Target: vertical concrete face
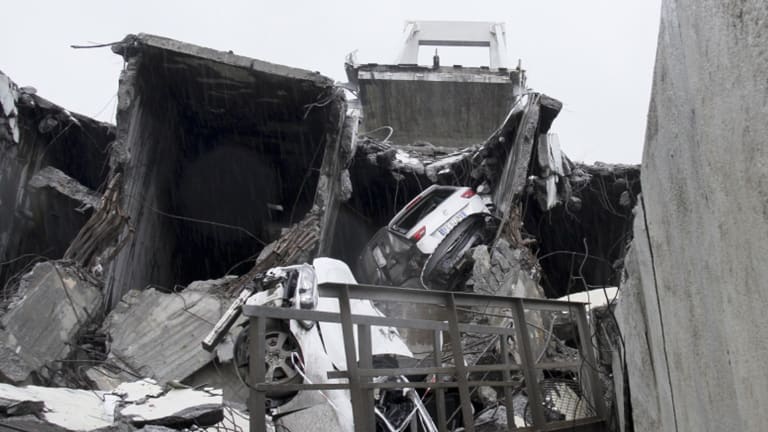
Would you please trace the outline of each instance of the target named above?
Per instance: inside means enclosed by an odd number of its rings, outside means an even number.
[[[765,372],[765,359],[768,355],[768,314],[764,311],[768,301],[766,257],[768,253],[768,97],[768,9],[762,0],[720,1],[665,0],[663,7],[658,53],[642,169],[646,221],[652,261],[639,269],[643,273],[642,290],[655,292],[659,305],[645,304],[647,314],[658,314],[662,338],[650,347],[663,352],[672,394],[663,402],[673,406],[674,430],[682,431],[765,430],[765,406],[768,401],[768,376]]]
[[[659,312],[659,300],[654,282],[653,259],[646,229],[646,220],[642,205],[637,205],[634,217],[634,238],[630,249],[625,258],[625,276],[622,281],[620,297],[615,316],[624,340],[624,352],[619,352],[620,361],[626,361],[626,365],[614,364],[614,371],[626,369],[627,380],[630,388],[631,416],[626,417],[630,421],[634,420],[634,431],[668,431],[675,430],[675,415],[672,400],[664,338],[662,318]],[[625,383],[622,377],[617,388],[617,394],[623,393]],[[625,430],[632,430],[625,425]]]
[[[35,89],[18,87],[0,71],[0,263],[0,288],[14,276],[18,276],[33,261],[42,258],[61,258],[72,240],[88,218],[90,210],[86,208],[78,210],[84,203],[46,187],[46,181],[37,174],[54,171],[68,177],[71,182],[83,190],[98,190],[107,179],[106,166],[110,144],[114,138],[114,127],[69,111],[37,95]]]
[[[113,48],[127,60],[120,80],[117,139],[112,154],[112,172],[123,174],[120,187],[121,206],[130,220],[122,235],[126,246],[119,252],[107,276],[107,291],[112,307],[126,291],[154,285],[167,287],[220,276],[256,258],[264,246],[280,237],[282,229],[294,224],[311,211],[321,212],[338,205],[334,198],[336,177],[344,165],[340,137],[346,105],[342,96],[333,87],[333,81],[316,73],[274,64],[145,34],[129,37]]]
[[[454,147],[464,147],[484,142],[504,120],[512,105],[515,96],[520,90],[521,71],[494,71],[478,68],[446,67],[434,68],[412,65],[363,65],[354,70],[352,80],[358,84],[363,108],[363,128],[368,131],[385,126],[393,127],[391,142],[400,145],[410,145],[427,142],[437,146]]]

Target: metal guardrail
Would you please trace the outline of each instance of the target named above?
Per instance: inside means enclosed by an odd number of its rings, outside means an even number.
[[[349,390],[356,432],[375,432],[374,390],[388,388],[428,388],[435,392],[436,410],[435,422],[440,432],[447,431],[445,389],[458,389],[464,430],[470,432],[475,430],[471,401],[471,388],[482,386],[503,387],[508,429],[521,431],[602,430],[606,416],[601,383],[595,369],[596,359],[584,303],[526,298],[490,296],[478,294],[398,288],[368,285],[321,284],[319,288],[320,296],[338,298],[340,313],[261,306],[243,305],[243,314],[249,318],[250,363],[249,367],[250,395],[248,403],[250,414],[250,431],[265,432],[266,393],[276,388],[286,391]],[[265,382],[265,335],[267,319],[304,320],[341,323],[348,371],[328,371],[328,378],[348,378],[348,383],[286,384],[278,385]],[[502,360],[500,364],[468,366],[462,361],[455,361],[453,366],[442,365],[442,345],[434,342],[434,364],[430,366],[392,369],[374,369],[372,364],[371,325],[434,331],[433,341],[441,341],[443,332],[448,333],[453,359],[464,359],[460,333],[499,335]],[[578,329],[581,362],[566,362],[536,363],[525,319],[525,311],[571,312]],[[584,396],[593,406],[593,416],[576,420],[547,422],[538,375],[542,369],[577,370],[584,379],[580,379]],[[448,321],[352,315],[350,303],[351,298],[385,302],[403,302],[447,307]],[[459,323],[459,307],[491,307],[509,310],[514,328]],[[521,384],[511,378],[511,371],[523,371],[533,427],[519,428],[515,427],[512,388]],[[454,376],[455,382],[373,382],[372,377],[431,374]],[[475,372],[501,372],[502,380],[469,381],[469,374]],[[508,341],[510,335],[516,343],[521,364],[510,363]],[[358,326],[358,340],[356,344],[353,327]]]

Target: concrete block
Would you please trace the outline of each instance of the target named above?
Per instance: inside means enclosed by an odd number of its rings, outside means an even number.
[[[200,391],[193,389],[176,389],[169,392],[159,397],[149,399],[141,403],[134,403],[118,410],[118,417],[138,427],[142,427],[148,425],[165,426],[177,429],[188,427],[193,425],[206,426],[214,425],[222,420],[223,401],[221,391],[212,389],[204,389]]]
[[[228,304],[225,298],[215,295],[216,288],[229,279],[220,279],[215,281],[195,282],[179,293],[164,293],[152,288],[143,291],[133,290],[127,293],[118,305],[107,317],[103,326],[104,331],[110,335],[111,343],[108,359],[143,376],[151,377],[162,383],[186,378],[209,363],[216,355],[204,350],[200,343],[218,320]]]
[[[6,381],[19,383],[30,379],[30,374],[55,361],[66,358],[71,351],[71,345],[79,330],[95,315],[102,304],[102,297],[98,288],[80,278],[72,269],[53,262],[45,262],[35,266],[32,271],[22,278],[16,297],[0,320],[0,376]]]
[[[351,425],[340,425],[334,409],[328,403],[323,403],[279,418],[275,422],[275,426],[276,430],[304,431],[308,431],[312,430],[328,432],[341,432],[351,428]]]

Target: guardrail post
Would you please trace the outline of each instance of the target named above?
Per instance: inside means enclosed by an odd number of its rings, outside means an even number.
[[[445,397],[445,389],[438,387],[434,389],[435,393],[435,399],[437,418],[437,424],[439,432],[447,432],[447,427]],[[435,330],[433,334],[433,344],[434,366],[437,367],[442,367],[442,330]],[[435,374],[436,383],[440,382],[440,374]]]
[[[528,405],[531,411],[534,427],[539,428],[544,426],[546,422],[542,402],[542,397],[535,369],[535,361],[532,352],[529,332],[528,332],[523,300],[515,297],[512,301],[512,309],[517,338],[517,346],[520,351],[526,384],[528,399]]]
[[[505,400],[505,406],[507,414],[507,421],[508,429],[517,429],[514,419],[514,409],[512,397],[512,390],[509,384],[511,381],[511,374],[508,368],[509,362],[509,350],[507,338],[507,335],[501,334],[499,336],[501,352],[505,368],[502,372],[502,376],[505,383],[503,388]]]
[[[267,432],[265,417],[268,411],[266,394],[274,388],[303,391],[332,390],[349,390],[355,432],[372,431],[376,425],[375,404],[372,393],[377,389],[410,387],[435,390],[437,429],[444,432],[448,429],[444,388],[457,388],[462,403],[454,413],[462,412],[464,432],[474,431],[474,422],[469,388],[486,385],[503,387],[509,430],[516,429],[512,395],[513,391],[512,370],[520,369],[525,376],[530,412],[533,419],[533,430],[570,430],[574,428],[598,428],[605,425],[605,408],[598,372],[593,369],[596,364],[596,354],[585,309],[581,304],[518,298],[495,297],[436,291],[428,292],[364,286],[356,287],[355,296],[384,301],[412,301],[416,303],[446,305],[450,316],[447,323],[433,320],[389,318],[378,316],[352,316],[351,287],[343,284],[326,285],[325,296],[338,298],[340,313],[249,305],[243,306],[243,313],[249,317],[249,390],[250,431]],[[325,321],[341,323],[347,372],[327,371],[328,379],[347,377],[348,382],[340,383],[289,384],[282,386],[265,383],[266,324],[268,319]],[[525,315],[525,307],[543,310],[569,310],[573,313],[579,335],[582,363],[572,361],[535,364],[531,337]],[[434,366],[374,370],[372,352],[373,335],[370,330],[375,326],[385,326],[428,329],[433,331]],[[594,402],[595,414],[589,418],[547,423],[541,388],[539,368],[559,369],[560,362],[563,369],[577,370],[586,362],[590,367],[581,371],[580,381],[585,400]],[[502,361],[494,365],[465,365],[461,331],[469,333],[498,334],[501,338]],[[459,323],[459,306],[489,305],[502,308],[511,307],[514,329]],[[425,375],[433,374],[438,376],[454,373],[455,381],[399,383],[373,383],[374,376]],[[450,337],[455,367],[443,367],[441,338],[447,333]],[[470,381],[470,373],[501,372],[504,382],[484,380]],[[513,333],[517,342],[515,347],[521,357],[520,366],[509,360],[511,348],[509,336]]]
[[[596,415],[602,418],[606,418],[604,401],[602,397],[601,383],[597,374],[597,365],[594,347],[592,343],[592,337],[590,333],[584,305],[572,307],[576,310],[576,318],[580,342],[580,350],[582,358],[587,364],[586,372],[588,377],[584,382],[586,397],[590,399],[594,405]]]
[[[464,362],[464,357],[461,342],[461,334],[459,330],[459,321],[455,301],[455,297],[453,293],[448,293],[448,304],[451,315],[449,318],[449,326],[451,341],[451,346],[453,353],[456,376],[459,386],[459,392],[461,404],[461,409],[465,432],[474,432],[474,421],[471,403],[471,396],[469,390],[467,374],[468,374],[467,368]]]
[[[250,432],[266,432],[266,391],[255,390],[256,385],[265,383],[266,379],[265,350],[266,318],[262,316],[251,317],[249,323],[248,335],[249,347],[249,366],[250,396],[248,401],[250,418],[249,422]]]
[[[362,388],[357,363],[357,350],[354,335],[354,328],[351,317],[351,309],[349,291],[349,287],[345,285],[341,289],[339,297],[340,318],[342,329],[350,390],[351,403],[352,407],[355,431],[360,432],[366,432],[370,422],[367,416],[365,401],[365,393]]]
[[[361,324],[358,327],[359,357],[360,368],[367,369],[373,369],[371,325]],[[366,398],[362,402],[365,408],[366,416],[365,420],[366,424],[363,425],[367,431],[375,432],[376,426],[376,422],[374,398],[374,391],[371,387],[362,391]],[[361,383],[369,383],[372,379],[368,377],[361,377]]]

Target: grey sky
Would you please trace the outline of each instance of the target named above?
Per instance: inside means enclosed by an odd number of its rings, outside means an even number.
[[[260,0],[216,1],[136,0],[130,1],[88,0],[68,1],[9,1],[3,7],[5,19],[0,31],[0,69],[21,85],[34,86],[41,95],[72,110],[107,121],[113,121],[118,78],[123,60],[108,49],[73,50],[68,45],[112,42],[122,39],[126,33],[151,33],[274,62],[318,71],[337,80],[346,80],[342,64],[347,53],[357,49],[360,62],[391,63],[395,58],[405,20],[474,20],[506,22],[509,60],[514,65],[519,57],[528,73],[528,86],[564,101],[564,109],[554,126],[566,153],[574,160],[637,163],[641,158],[659,22],[660,0],[617,1],[613,0],[400,1],[300,0],[266,1]],[[440,50],[442,63],[472,66],[480,57],[476,54]]]

